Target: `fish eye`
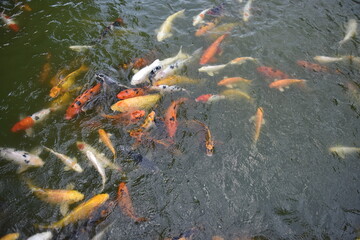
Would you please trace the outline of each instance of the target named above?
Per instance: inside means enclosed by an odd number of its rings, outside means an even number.
[[[173,65],[171,65],[170,68],[173,69],[176,67]]]

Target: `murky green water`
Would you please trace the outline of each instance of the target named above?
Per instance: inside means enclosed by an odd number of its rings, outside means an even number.
[[[193,239],[211,239],[215,234],[227,239],[262,237],[266,239],[353,239],[359,236],[360,222],[359,155],[349,155],[344,160],[330,154],[328,148],[335,145],[360,146],[359,129],[360,101],[343,88],[349,81],[360,84],[360,66],[350,62],[327,64],[332,69],[339,69],[342,73],[336,74],[310,71],[296,65],[297,60],[311,61],[314,56],[359,55],[360,37],[354,38],[339,48],[338,43],[344,36],[346,22],[353,17],[359,22],[360,5],[359,1],[311,0],[298,1],[284,0],[259,1],[255,0],[252,9],[253,16],[247,24],[234,30],[222,46],[223,53],[218,59],[217,65],[238,57],[247,56],[258,58],[261,64],[279,69],[294,77],[308,80],[308,90],[292,87],[284,92],[269,88],[265,78],[256,71],[257,64],[250,63],[229,67],[213,77],[198,72],[199,64],[191,64],[183,74],[193,78],[208,79],[202,86],[187,86],[193,99],[202,94],[217,93],[223,89],[215,84],[225,76],[240,76],[254,80],[249,94],[255,99],[254,104],[243,101],[222,101],[210,104],[187,102],[179,108],[179,126],[175,144],[182,154],[176,154],[158,145],[144,145],[137,150],[152,161],[160,170],[156,172],[122,156],[117,160],[126,172],[126,178],[112,170],[106,170],[108,180],[104,191],[115,199],[119,182],[126,179],[136,213],[150,219],[146,223],[136,224],[117,207],[100,223],[82,221],[54,231],[54,239],[88,239],[112,223],[105,233],[104,239],[160,239],[177,236],[193,227],[201,229]],[[36,126],[34,137],[27,137],[21,133],[13,133],[9,130],[22,114],[28,115],[47,107],[50,101],[48,94],[51,86],[38,80],[48,52],[52,69],[48,80],[62,68],[69,67],[72,71],[85,62],[90,68],[89,72],[78,79],[76,84],[86,89],[95,82],[94,74],[101,71],[127,85],[131,77],[118,69],[118,65],[152,51],[161,59],[174,56],[182,45],[184,51],[190,53],[201,47],[206,48],[213,40],[193,35],[192,17],[204,9],[220,3],[213,1],[73,1],[28,1],[33,11],[22,11],[11,1],[1,1],[1,8],[6,14],[14,16],[21,29],[17,34],[4,27],[0,29],[0,59],[1,73],[0,104],[0,146],[28,150],[44,145],[78,159],[85,170],[82,174],[65,171],[59,160],[44,151],[41,155],[46,163],[42,168],[33,168],[21,175],[16,174],[16,165],[4,160],[0,162],[0,236],[18,231],[23,239],[41,231],[33,225],[54,222],[61,218],[59,208],[40,201],[29,190],[23,179],[30,179],[38,186],[49,188],[65,188],[70,182],[89,199],[100,191],[101,181],[99,175],[75,146],[75,141],[85,141],[111,157],[111,153],[98,140],[97,128],[90,124],[99,120],[98,113],[90,110],[69,121],[64,119],[64,110],[54,113],[44,122]],[[128,26],[124,29],[118,28],[106,36],[100,45],[88,52],[76,53],[67,48],[71,45],[89,45],[116,17],[122,17]],[[196,128],[187,128],[184,121],[193,119],[201,120],[208,125],[216,142],[214,156],[206,157],[203,136]],[[156,41],[155,31],[168,15],[185,8],[185,17],[174,21],[174,36],[160,43]],[[123,126],[104,121],[102,127],[114,135],[112,139],[116,147],[129,146],[133,143]],[[263,107],[266,121],[256,147],[252,147],[253,123],[248,120],[255,114],[257,107]],[[245,4],[237,1],[226,1],[227,13],[222,22],[241,21],[240,11]],[[162,118],[171,101],[185,95],[178,93],[164,97],[155,109],[158,116]],[[166,135],[160,120],[158,128],[150,132],[157,136]]]

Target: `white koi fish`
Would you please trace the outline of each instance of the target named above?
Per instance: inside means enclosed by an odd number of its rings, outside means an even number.
[[[71,45],[73,46],[69,46],[69,50],[70,49],[77,52],[83,52],[87,50],[91,49],[94,47],[91,45]]]
[[[248,21],[251,16],[251,11],[250,13],[251,5],[253,0],[248,0],[248,1],[244,7],[243,10],[243,21],[246,22]]]
[[[313,59],[318,62],[321,63],[329,63],[345,61],[346,60],[350,58],[348,57],[336,57],[320,56],[315,56]]]
[[[137,85],[142,83],[150,81],[149,80],[149,75],[152,70],[156,67],[160,65],[160,60],[158,59],[156,59],[153,63],[145,67],[140,70],[135,74],[133,76],[131,80],[131,85]]]
[[[164,59],[165,60],[161,60],[159,65],[164,66],[170,65],[171,64],[177,61],[182,59],[186,59],[190,57],[188,54],[182,52],[182,46],[181,46],[179,51],[176,56]]]
[[[60,159],[66,166],[65,169],[66,171],[71,169],[75,171],[80,173],[84,171],[83,170],[79,164],[78,164],[76,159],[71,158],[63,154],[56,152],[53,150],[44,146],[43,146],[45,150],[49,151],[50,152]]]
[[[183,9],[173,14],[168,17],[167,18],[161,26],[158,32],[157,36],[157,40],[160,42],[167,38],[171,37],[172,35],[171,31],[172,27],[172,22],[173,22],[175,18],[184,16],[185,9]]]
[[[197,15],[194,17],[193,18],[193,26],[195,26],[199,24],[204,22],[204,20],[202,19],[204,19],[207,12],[208,11],[212,8],[207,8],[209,9],[206,9],[202,11]]]
[[[219,65],[210,65],[204,66],[198,69],[199,72],[204,72],[208,74],[210,76],[214,76],[214,75],[219,73],[219,71],[225,68],[228,64],[223,64]]]
[[[51,231],[47,231],[47,232],[38,233],[26,239],[29,240],[48,240],[52,239],[53,235]]]
[[[344,158],[346,154],[359,153],[360,153],[360,148],[358,147],[350,147],[340,146],[336,146],[334,147],[330,147],[329,150],[330,152],[338,155],[339,157]]]
[[[20,150],[16,150],[12,148],[0,148],[0,157],[10,161],[12,161],[21,166],[19,168],[16,173],[21,173],[28,169],[30,167],[41,167],[45,164],[44,163],[41,158],[35,155],[25,151]]]
[[[161,93],[169,93],[183,91],[187,93],[188,94],[190,94],[188,90],[185,89],[175,85],[170,85],[172,86],[166,85],[158,85],[156,86],[151,86],[149,89],[153,91],[157,91]]]
[[[344,39],[339,42],[340,46],[341,45],[357,34],[357,23],[355,19],[350,19],[347,25],[346,29],[346,33]]]

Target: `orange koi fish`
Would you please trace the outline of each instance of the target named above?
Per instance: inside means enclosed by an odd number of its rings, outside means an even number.
[[[197,120],[192,120],[199,124],[204,128],[205,132],[205,140],[206,152],[207,156],[212,156],[214,151],[214,142],[212,138],[212,136],[210,130],[207,125],[202,122],[201,122]]]
[[[114,147],[109,137],[110,134],[106,133],[107,132],[103,129],[99,129],[98,132],[99,133],[100,141],[104,143],[110,150],[113,154],[115,160],[116,158],[116,152]]]
[[[257,68],[257,71],[263,75],[268,78],[277,79],[288,79],[289,77],[290,76],[281,71],[270,67],[265,66],[261,66]]]
[[[280,91],[284,91],[284,88],[288,88],[290,85],[294,84],[298,84],[305,87],[306,85],[306,80],[300,79],[280,79],[282,80],[278,80],[271,83],[269,85],[270,88],[276,88],[280,90]]]
[[[225,99],[225,96],[216,94],[205,94],[203,95],[202,95],[196,98],[195,101],[198,102],[208,103],[216,101],[223,99]]]
[[[35,113],[30,116],[26,117],[15,124],[11,129],[12,132],[18,132],[24,130],[30,129],[32,127],[37,123],[42,121],[43,120],[47,117],[48,117],[52,110],[53,109],[47,108],[45,109],[43,109],[38,112]]]
[[[0,12],[0,17],[9,28],[15,32],[18,32],[20,28],[19,27],[11,17],[6,15],[7,14],[1,13]]]
[[[251,118],[250,117],[250,121],[254,121],[255,125],[255,129],[253,137],[253,142],[255,145],[259,138],[262,125],[266,122],[265,121],[263,117],[264,112],[262,107],[259,107],[257,110],[256,115]]]
[[[214,21],[208,22],[203,25],[195,32],[195,36],[197,36],[197,37],[201,36],[205,34],[209,31],[216,27],[216,26],[219,22],[220,21],[219,18],[215,18],[217,19],[212,20]]]
[[[72,104],[70,105],[66,111],[65,118],[66,120],[70,120],[71,119],[81,111],[81,109],[84,105],[86,103],[95,95],[100,92],[101,88],[101,83],[99,83],[92,87],[92,88],[87,90],[76,98]]]
[[[117,197],[118,203],[123,213],[131,218],[137,222],[142,222],[147,221],[147,219],[143,217],[137,217],[136,215],[133,207],[131,198],[129,194],[128,189],[125,183],[126,182],[120,182],[118,189],[118,195]]]
[[[313,71],[316,72],[323,72],[336,73],[340,73],[340,71],[339,70],[335,70],[335,71],[329,68],[328,67],[313,63],[305,61],[301,61],[301,60],[297,61],[297,63],[300,66]]]
[[[224,34],[215,40],[205,51],[202,56],[200,60],[200,64],[203,65],[215,60],[214,57],[219,51],[220,49],[219,47],[221,43],[229,34]]]
[[[218,86],[225,86],[229,88],[232,88],[240,84],[251,84],[252,80],[250,80],[240,77],[234,77],[230,78],[225,78],[217,83]]]
[[[121,113],[116,115],[110,115],[102,114],[102,118],[103,117],[110,119],[113,119],[126,125],[130,124],[131,123],[135,124],[137,122],[146,115],[144,110],[136,110],[134,111]]]
[[[9,234],[8,234],[4,236],[1,237],[0,240],[17,240],[19,238],[20,234],[18,233],[11,233]]]
[[[139,127],[131,130],[129,132],[130,136],[137,138],[139,140],[144,132],[148,130],[154,125],[155,113],[154,111],[153,111],[148,114],[148,115],[145,119],[143,124]]]
[[[48,78],[50,74],[51,70],[51,66],[50,62],[49,62],[51,58],[51,54],[49,52],[46,56],[46,58],[47,62],[44,64],[40,73],[39,79],[41,83],[44,83]]]
[[[178,124],[177,121],[177,112],[179,105],[188,100],[188,98],[180,98],[180,99],[173,101],[168,108],[165,115],[165,124],[170,138],[172,138],[175,136]]]
[[[122,91],[117,94],[117,98],[122,100],[134,97],[146,95],[144,94],[147,92],[146,88],[129,88],[131,89],[126,89]]]

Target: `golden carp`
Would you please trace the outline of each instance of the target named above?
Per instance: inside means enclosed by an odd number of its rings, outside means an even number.
[[[199,79],[192,79],[184,76],[176,75],[172,75],[157,81],[154,84],[155,86],[164,85],[172,86],[173,85],[192,84],[198,84],[202,81]]]
[[[153,95],[148,95],[135,97],[119,101],[111,106],[111,109],[114,111],[126,112],[136,110],[147,110],[151,108],[160,100],[161,96],[161,94],[151,94]]]
[[[19,238],[20,234],[18,233],[12,233],[8,234],[0,238],[0,240],[15,240]]]
[[[116,152],[114,147],[109,137],[110,136],[112,135],[107,133],[106,132],[104,129],[99,129],[98,131],[100,139],[99,140],[104,143],[105,146],[109,148],[112,153],[113,153],[114,159],[116,159]]]

